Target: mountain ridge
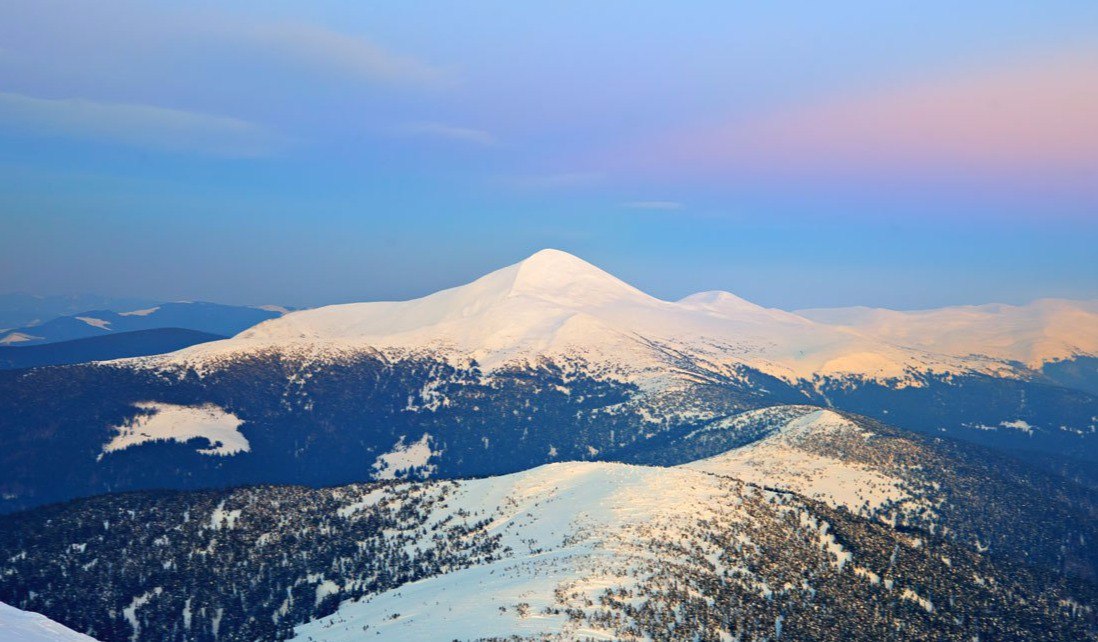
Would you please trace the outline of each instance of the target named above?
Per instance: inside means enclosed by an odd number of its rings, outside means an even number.
[[[643,379],[667,370],[658,352],[665,349],[697,354],[722,371],[742,364],[789,381],[809,379],[816,375],[858,376],[870,379],[899,379],[915,385],[912,373],[973,373],[1020,377],[1029,375],[1010,363],[990,359],[944,356],[883,342],[847,328],[830,327],[785,311],[762,308],[725,292],[698,293],[673,303],[652,297],[583,260],[558,250],[543,250],[524,260],[466,284],[408,301],[345,304],[295,312],[260,324],[231,339],[194,348],[161,360],[164,365],[215,361],[228,354],[258,349],[313,346],[319,349],[435,350],[458,359],[472,359],[490,368],[547,356],[574,356],[592,363],[619,365],[626,362],[639,364],[633,374]]]
[[[845,308],[821,308],[798,310],[797,314],[819,321],[852,329],[884,340],[957,356],[981,354],[995,358],[1021,362],[1034,369],[1051,362],[1098,354],[1098,300],[1080,300],[1044,298],[1022,305],[992,304],[953,306],[931,309],[903,311],[860,306]]]
[[[1094,639],[1095,586],[1067,579],[1041,565],[1031,566],[947,532],[946,524],[968,534],[963,519],[980,518],[980,509],[940,523],[940,530],[871,518],[787,488],[760,485],[689,465],[668,467],[570,460],[502,476],[462,480],[390,481],[317,489],[271,486],[185,492],[150,491],[93,497],[0,518],[0,597],[23,608],[34,608],[108,641],[151,641],[285,639],[342,642],[366,637],[399,640],[464,640],[687,639],[769,638],[778,633],[790,640],[879,640],[902,634],[905,639],[1002,639],[1014,636],[1061,640]],[[845,418],[822,408],[776,427],[773,437],[846,434]],[[1000,504],[1026,511],[1043,492],[1035,486],[1016,496],[983,498],[990,509]],[[1058,539],[1029,541],[1027,531],[1002,529],[1018,548],[1041,546],[1056,552]],[[953,495],[953,480],[943,480],[943,496]],[[793,467],[787,480],[811,471]],[[1035,514],[1033,528],[1048,528]],[[74,588],[97,588],[87,596]]]
[[[1087,461],[1098,460],[1098,396],[1053,384],[1020,365],[987,359],[946,358],[869,339],[852,330],[831,328],[716,292],[669,303],[649,296],[579,259],[551,250],[467,284],[412,301],[350,304],[291,313],[268,321],[227,340],[202,344],[169,354],[71,366],[0,372],[0,436],[9,447],[0,458],[0,512],[112,490],[170,487],[193,488],[254,483],[343,484],[384,475],[448,478],[503,474],[563,459],[619,459],[647,456],[708,425],[743,412],[782,404],[813,404],[866,415],[906,429],[980,443],[1008,452],[1032,452]],[[1064,373],[1064,379],[1086,377],[1083,370]]]

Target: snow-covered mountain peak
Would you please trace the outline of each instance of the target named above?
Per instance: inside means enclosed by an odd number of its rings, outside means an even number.
[[[681,308],[734,321],[755,320],[765,322],[773,322],[805,327],[812,326],[813,322],[790,312],[761,306],[729,292],[716,290],[695,293],[680,300],[675,304]]]
[[[815,376],[855,376],[884,380],[916,380],[918,374],[1011,371],[1011,366],[955,357],[945,358],[868,337],[853,329],[828,325],[788,312],[760,307],[726,292],[705,292],[674,303],[657,299],[569,253],[548,249],[468,283],[409,301],[344,304],[290,313],[256,326],[227,341],[202,344],[168,356],[166,361],[203,367],[256,349],[306,354],[309,359],[376,350],[396,357],[415,353],[462,363],[474,358],[485,370],[549,359],[589,365],[590,374],[612,373],[613,377],[664,389],[670,382],[683,380],[683,358],[720,377],[734,376],[744,365],[787,380],[810,379]]]
[[[543,351],[560,339],[572,343],[606,331],[608,322],[629,316],[621,311],[641,307],[671,306],[648,295],[579,258],[557,250],[543,250],[520,262],[490,273],[470,283],[409,301],[343,304],[296,312],[257,326],[239,335],[233,341],[270,343],[333,342],[361,346],[421,349],[443,346],[481,357],[501,353]],[[210,348],[193,351],[203,353]]]
[[[547,299],[560,304],[575,306],[598,305],[625,300],[655,302],[655,299],[595,266],[571,254],[556,249],[544,249],[516,264],[500,271],[514,274],[510,292],[511,296],[529,296]]]
[[[692,294],[679,300],[678,304],[686,307],[719,311],[750,310],[764,310],[765,308],[726,291],[712,290]]]

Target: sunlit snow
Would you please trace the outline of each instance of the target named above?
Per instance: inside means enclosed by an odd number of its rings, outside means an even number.
[[[116,434],[103,448],[104,454],[155,441],[170,441],[185,442],[197,438],[206,438],[211,446],[196,451],[205,455],[227,456],[250,451],[250,443],[238,429],[243,422],[234,415],[211,404],[199,406],[186,406],[157,402],[140,402],[133,405],[142,411],[126,424],[114,427]]]
[[[724,292],[701,293],[673,302],[656,299],[578,258],[556,250],[542,250],[522,262],[491,273],[471,283],[410,301],[344,304],[296,312],[260,324],[231,339],[194,346],[166,358],[167,362],[197,366],[239,353],[271,347],[291,351],[305,347],[315,354],[337,354],[349,350],[427,351],[457,360],[475,359],[485,370],[536,361],[543,357],[582,360],[593,374],[601,372],[649,386],[660,386],[681,374],[668,355],[681,352],[703,361],[717,374],[731,375],[737,367],[746,365],[787,380],[805,379],[817,374],[917,382],[912,373],[1016,373],[1016,366],[1002,362],[939,355],[875,339],[851,329],[819,323],[786,311],[764,308]]]
[[[21,610],[0,601],[0,640],[7,642],[95,642],[93,638],[74,631],[40,614]]]

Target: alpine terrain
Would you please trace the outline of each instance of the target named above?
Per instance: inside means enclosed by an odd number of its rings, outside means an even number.
[[[1050,381],[1039,360],[993,350],[983,355],[943,340],[900,342],[893,333],[763,308],[718,291],[663,302],[566,253],[548,250],[468,284],[413,301],[341,305],[285,314],[227,338],[157,356],[0,372],[0,420],[7,447],[0,470],[5,516],[0,517],[0,600],[103,641],[347,640],[851,640],[1098,640],[1098,483],[1084,472],[1095,459],[1097,399],[1083,389]],[[1057,335],[1033,320],[1020,325],[1014,345],[1034,346],[1033,335]],[[1094,354],[1090,344],[1072,344],[1071,355]]]
[[[828,410],[785,406],[738,419],[758,436],[750,445],[679,466],[663,467],[604,462],[561,462],[499,477],[452,481],[386,481],[324,489],[262,486],[235,490],[131,493],[86,499],[4,517],[0,525],[0,600],[44,613],[101,640],[581,640],[847,640],[1096,639],[1095,531],[1098,495],[994,455],[895,430]],[[707,433],[738,430],[731,424]]]
[[[909,430],[982,444],[1006,453],[1030,452],[1050,468],[1078,470],[1098,459],[1098,398],[1083,390],[1056,385],[1032,365],[994,355],[957,355],[904,346],[857,330],[755,305],[724,292],[707,292],[673,302],[656,299],[569,254],[547,249],[471,283],[412,301],[345,304],[291,313],[263,322],[227,340],[199,344],[167,355],[0,373],[0,432],[7,446],[0,460],[0,508],[9,511],[104,492],[149,488],[194,488],[263,483],[329,485],[372,479],[484,476],[509,473],[552,462],[573,460],[640,461],[693,433],[748,410],[783,404],[809,404],[856,412]]]

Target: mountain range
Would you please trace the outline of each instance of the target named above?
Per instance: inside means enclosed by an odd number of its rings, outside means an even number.
[[[197,344],[227,338],[221,335],[180,328],[153,328],[126,332],[114,332],[100,336],[22,346],[0,346],[0,369],[22,369],[36,367],[72,364],[160,354],[174,351]]]
[[[21,292],[0,294],[0,332],[17,327],[36,325],[57,317],[73,315],[89,310],[132,310],[143,309],[155,306],[159,303],[153,300],[133,297],[109,297],[91,294],[53,295],[48,296]]]
[[[719,449],[719,435],[753,430],[753,443],[673,467],[603,462],[561,462],[503,476],[461,481],[387,481],[322,489],[265,486],[213,491],[125,493],[85,499],[0,518],[0,600],[50,616],[102,640],[401,640],[712,640],[729,639],[848,640],[1095,639],[1097,495],[981,449],[903,433],[866,419],[813,407],[795,406],[753,411],[690,438]]]
[[[1098,356],[1086,301],[905,313],[853,310],[787,312],[760,307],[726,292],[702,292],[677,301],[660,301],[566,252],[547,250],[475,281],[413,301],[337,305],[274,316],[225,339],[198,343],[171,353],[0,372],[0,603],[0,622],[64,627],[106,642],[265,640],[689,640],[1098,640],[1098,441],[1098,397],[1088,390],[1088,367]]]
[[[147,488],[194,488],[251,483],[342,484],[370,478],[497,475],[563,460],[627,460],[665,449],[686,435],[747,410],[782,404],[813,404],[854,412],[911,430],[975,442],[1007,452],[1030,452],[1054,468],[1098,460],[1098,398],[1084,391],[1055,385],[1029,364],[985,355],[956,356],[900,346],[864,333],[757,306],[726,293],[703,293],[673,303],[656,299],[567,253],[547,250],[465,285],[412,301],[348,304],[295,312],[260,323],[227,340],[202,343],[170,354],[108,362],[0,373],[0,432],[9,448],[0,457],[0,510],[9,511],[101,492]]]
[[[280,316],[286,310],[269,306],[262,308],[226,305],[202,302],[176,302],[158,304],[145,308],[119,312],[104,309],[87,311],[55,318],[45,322],[0,333],[0,346],[29,346],[152,329],[175,328],[204,332],[224,337],[233,335],[257,323]]]

